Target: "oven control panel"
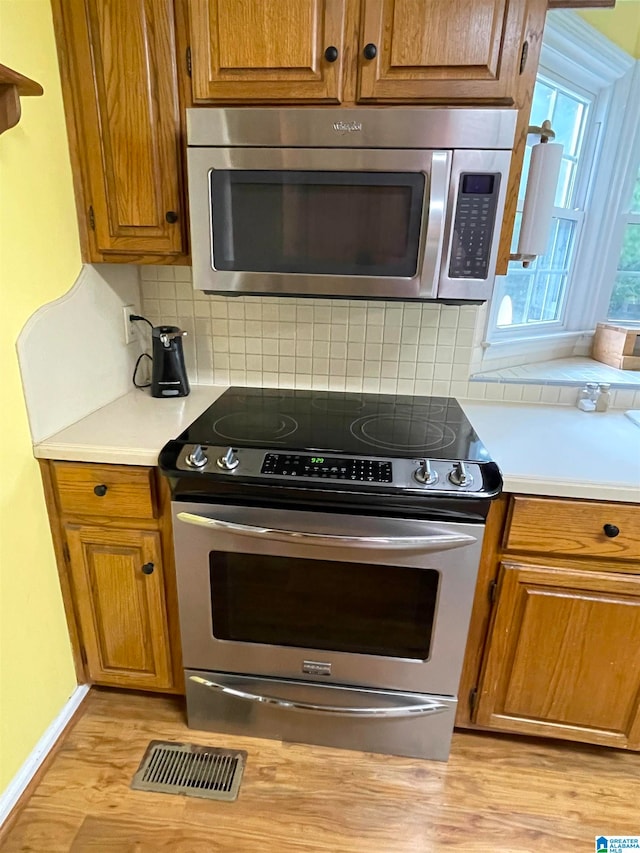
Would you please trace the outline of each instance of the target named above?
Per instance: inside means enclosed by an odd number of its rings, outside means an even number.
[[[288,483],[297,480],[323,488],[339,488],[341,484],[349,484],[349,488],[399,489],[422,493],[468,494],[477,497],[486,494],[482,465],[476,462],[419,458],[390,458],[341,455],[323,455],[310,453],[278,452],[263,448],[220,447],[197,445],[183,445],[176,462],[176,469],[200,477],[231,477],[263,483]]]
[[[391,461],[382,461],[366,458],[321,456],[268,453],[265,457],[261,470],[261,474],[273,474],[285,476],[302,476],[315,478],[338,479],[364,482],[385,483],[393,483],[392,465]]]

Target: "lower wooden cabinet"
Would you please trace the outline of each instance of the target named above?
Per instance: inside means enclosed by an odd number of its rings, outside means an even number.
[[[549,736],[636,749],[640,748],[640,576],[591,570],[587,567],[556,568],[506,563],[501,566],[493,624],[485,654],[483,674],[479,689],[475,723],[524,734]]]
[[[170,490],[156,468],[68,462],[42,461],[41,468],[67,620],[79,682],[166,692],[184,692],[170,513]]]
[[[67,525],[65,531],[69,555],[69,565],[75,593],[77,612],[84,643],[88,673],[93,681],[123,686],[166,688],[173,686],[160,538],[158,531],[119,530]]]
[[[456,722],[458,726],[541,736],[640,750],[640,505],[630,504],[504,495],[492,507],[488,521],[461,684]]]

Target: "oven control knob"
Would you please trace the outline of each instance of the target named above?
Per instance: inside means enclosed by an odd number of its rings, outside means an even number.
[[[201,445],[197,444],[193,448],[191,452],[186,456],[185,461],[190,468],[201,469],[207,465],[208,459]]]
[[[414,479],[419,483],[426,485],[431,485],[437,482],[438,478],[438,473],[432,470],[430,460],[426,459],[421,459],[419,465],[419,466],[414,473]]]
[[[473,483],[473,478],[466,468],[465,464],[462,462],[455,462],[453,469],[449,474],[449,480],[453,485],[462,487],[470,485]]]
[[[230,471],[236,468],[239,464],[239,460],[237,457],[233,448],[230,446],[225,454],[217,459],[217,465],[222,469]]]

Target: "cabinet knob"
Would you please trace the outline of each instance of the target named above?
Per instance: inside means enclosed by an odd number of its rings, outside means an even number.
[[[603,530],[606,536],[610,538],[614,538],[618,536],[620,532],[620,528],[615,525],[606,523],[603,527]]]
[[[324,55],[326,61],[332,63],[336,61],[339,54],[338,49],[334,46],[330,46],[326,48]]]
[[[375,58],[377,54],[377,48],[375,44],[369,43],[364,47],[363,52],[364,57],[368,60],[371,60]]]
[[[173,224],[177,222],[179,217],[178,218],[178,213],[174,211],[167,211],[165,215],[166,221],[171,224]]]
[[[106,485],[102,484],[97,484],[93,490],[95,495],[99,497],[104,497],[108,489]]]
[[[142,567],[142,572],[146,575],[150,575],[153,573],[154,569],[154,563],[152,562],[147,562],[149,563],[145,563]]]

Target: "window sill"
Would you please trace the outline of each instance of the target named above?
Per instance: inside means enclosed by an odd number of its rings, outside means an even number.
[[[622,389],[640,391],[640,371],[620,370],[586,357],[571,357],[545,361],[526,365],[479,372],[470,377],[470,382],[484,382],[514,384],[527,384],[578,387],[587,382],[609,383],[612,389]]]

